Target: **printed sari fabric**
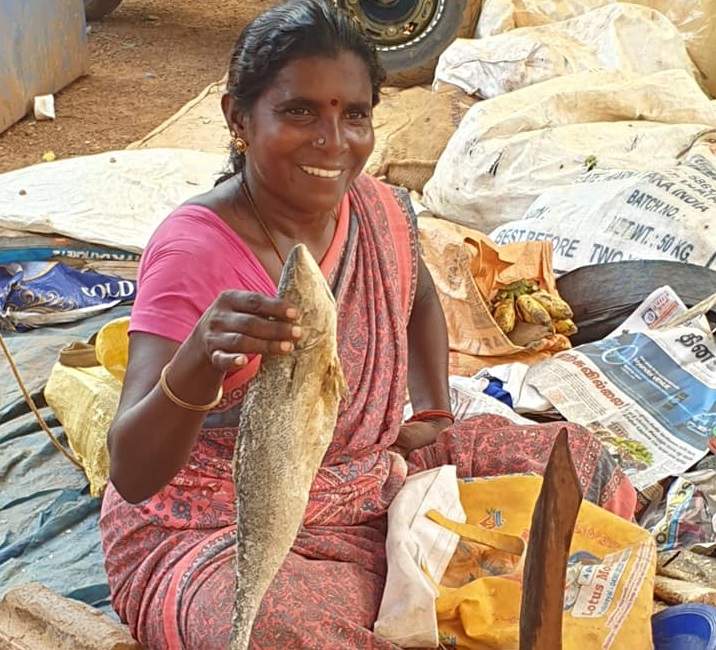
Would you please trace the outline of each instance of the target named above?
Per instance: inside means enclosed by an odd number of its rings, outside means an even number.
[[[497,416],[485,416],[458,424],[444,432],[433,445],[413,452],[407,461],[388,450],[398,436],[407,384],[407,327],[415,287],[418,255],[414,224],[406,197],[365,175],[357,180],[342,206],[335,240],[321,266],[338,300],[339,352],[350,391],[341,405],[333,440],[313,485],[303,525],[292,550],[265,597],[253,629],[252,646],[257,649],[324,648],[394,648],[371,633],[384,585],[386,509],[409,473],[448,463],[456,464],[461,476],[485,476],[543,470],[558,428],[554,425],[519,427]],[[226,380],[224,401],[208,416],[188,463],[157,495],[136,506],[124,502],[110,483],[105,495],[101,524],[106,561],[114,607],[140,642],[150,649],[219,649],[227,647],[236,580],[233,560],[236,514],[230,466],[245,387],[261,361],[256,357],[247,369]],[[635,506],[635,491],[592,435],[570,424],[572,451],[587,498],[629,518]],[[224,261],[250,269],[259,276],[245,286],[273,286],[254,258]],[[153,296],[141,293],[144,269],[140,272],[139,301],[151,306]],[[209,302],[222,290],[219,286]]]

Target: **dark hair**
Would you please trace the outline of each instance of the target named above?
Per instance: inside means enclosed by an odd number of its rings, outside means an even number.
[[[380,90],[386,76],[375,49],[364,36],[358,23],[330,0],[288,0],[261,14],[245,27],[233,48],[228,73],[227,91],[238,103],[242,110],[248,112],[263,92],[268,88],[285,65],[298,58],[314,56],[334,57],[342,51],[351,51],[365,62],[371,79],[373,107],[379,103]],[[242,170],[245,162],[244,156],[232,146],[229,164],[232,171],[220,178],[217,184]]]

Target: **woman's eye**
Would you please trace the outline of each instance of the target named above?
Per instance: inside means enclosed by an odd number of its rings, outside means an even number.
[[[348,111],[347,115],[348,119],[353,120],[361,120],[366,119],[370,116],[364,111],[358,110]]]
[[[303,107],[294,107],[296,108],[290,108],[287,112],[291,115],[304,117],[302,116],[309,116],[311,113],[310,109]]]

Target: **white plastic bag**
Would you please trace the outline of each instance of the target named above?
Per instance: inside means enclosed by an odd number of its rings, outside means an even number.
[[[450,376],[449,381],[451,408],[457,421],[469,419],[484,414],[495,414],[506,418],[516,424],[531,425],[532,421],[519,415],[512,408],[495,398],[482,392],[489,382],[487,375],[503,380],[507,384],[510,378],[509,371],[503,375],[498,372],[492,372],[494,368],[502,368],[506,366],[497,366],[479,373],[474,377]],[[516,408],[518,408],[518,395],[511,391],[522,387],[519,385],[505,385],[505,390],[511,394]],[[523,365],[528,368],[525,364],[511,364],[515,365]]]
[[[533,200],[546,188],[572,182],[585,171],[585,160],[595,155],[597,167],[647,169],[674,166],[677,158],[701,131],[716,127],[716,102],[710,101],[687,72],[679,69],[642,76],[612,72],[594,72],[580,73],[548,81],[478,103],[469,110],[439,159],[433,176],[424,189],[424,202],[430,211],[445,218],[458,221],[487,232],[508,221],[520,219]],[[703,127],[663,127],[645,122],[616,124],[595,123],[643,120],[668,124],[697,124]],[[559,127],[580,123],[591,123],[561,131]]]
[[[707,97],[692,76],[683,70],[666,70],[647,75],[638,75],[616,71],[582,72],[550,80],[484,101],[479,102],[471,108],[460,123],[460,135],[457,140],[466,144],[485,139],[511,136],[527,131],[580,123],[640,120],[673,124],[704,124],[716,128],[716,103]]]
[[[382,601],[374,628],[375,634],[402,647],[438,647],[438,631],[435,599],[439,592],[426,576],[426,571],[436,583],[440,582],[459,541],[459,536],[433,522],[423,515],[434,508],[449,519],[462,523],[467,520],[460,498],[455,465],[447,465],[408,477],[404,485],[389,507],[386,549],[388,569]]]
[[[489,379],[479,378],[479,373],[474,377],[469,377],[454,375],[449,376],[449,391],[451,410],[457,422],[482,415],[489,414],[502,416],[516,424],[533,424],[533,422],[519,415],[511,407],[494,397],[483,392],[489,383]],[[413,415],[413,407],[409,402],[405,404],[403,416],[406,421]],[[499,375],[493,375],[500,380],[504,378]]]
[[[696,139],[712,130],[711,126],[694,124],[669,125],[650,122],[598,122],[586,124],[576,124],[525,132],[510,137],[475,140],[467,127],[462,125],[451,141],[438,162],[434,175],[425,187],[424,200],[426,207],[434,214],[488,233],[501,225],[523,218],[527,209],[549,188],[572,185],[594,164],[598,170],[663,171],[673,168],[682,152],[688,149]],[[572,239],[580,236],[576,222],[564,221],[561,232],[570,231]],[[579,185],[573,192],[576,198],[585,189]],[[565,249],[572,258],[575,252],[565,243]],[[565,271],[564,266],[555,261],[555,268]]]
[[[683,36],[689,53],[704,77],[705,84],[712,95],[716,95],[716,3],[712,0],[633,0],[633,3],[653,8],[665,15],[675,26]],[[543,25],[573,18],[591,10],[616,2],[615,0],[484,0],[477,28],[477,36],[481,38],[498,34],[520,27]]]
[[[501,380],[504,384],[503,388],[511,395],[515,412],[525,414],[546,412],[553,408],[551,404],[546,400],[530,385],[526,381],[531,366],[521,362],[514,362],[490,367],[476,373],[475,378],[491,376]],[[522,423],[531,422],[524,417]]]
[[[695,76],[697,71],[687,52],[682,37],[670,21],[657,11],[633,4],[619,3],[599,8],[570,20],[534,27],[526,27],[483,39],[458,39],[444,51],[439,60],[435,74],[435,86],[447,82],[481,98],[490,98],[550,79],[577,72],[601,70],[615,70],[643,74],[670,69],[682,69]]]
[[[599,169],[584,175],[577,184],[548,189],[534,201],[522,219],[498,227],[490,235],[495,242],[502,245],[516,241],[545,240],[552,241],[554,252],[553,262],[556,275],[587,265],[638,259],[681,261],[712,268],[716,267],[716,157],[707,143],[699,143],[676,168],[660,169],[655,165],[650,171]]]

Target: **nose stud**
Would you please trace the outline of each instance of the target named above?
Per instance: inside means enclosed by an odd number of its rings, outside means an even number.
[[[319,146],[324,146],[326,143],[326,138],[324,137],[318,137],[314,142],[314,146],[321,147]]]

